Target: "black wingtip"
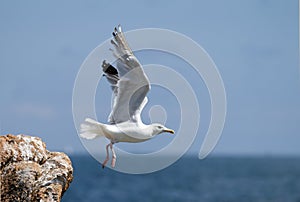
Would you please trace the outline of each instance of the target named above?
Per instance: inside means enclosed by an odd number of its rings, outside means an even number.
[[[114,40],[109,41],[112,42],[110,43],[117,47],[118,46]]]
[[[113,75],[118,75],[118,72],[116,68],[115,68],[111,65],[106,69],[105,73],[107,73]]]
[[[116,75],[118,75],[118,72],[116,68],[111,65],[111,64],[106,62],[106,60],[104,60],[102,64],[103,72],[107,74]]]

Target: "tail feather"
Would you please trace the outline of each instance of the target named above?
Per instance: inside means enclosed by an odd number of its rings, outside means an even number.
[[[87,139],[96,139],[94,138],[104,136],[102,128],[101,123],[98,122],[92,119],[88,118],[86,118],[84,122],[80,125],[80,137]]]

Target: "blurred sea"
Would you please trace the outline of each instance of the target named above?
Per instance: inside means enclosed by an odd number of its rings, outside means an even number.
[[[204,160],[198,160],[197,157],[190,156],[182,158],[171,166],[161,171],[149,174],[137,175],[132,175],[120,173],[112,170],[108,168],[102,169],[100,164],[90,156],[71,156],[74,169],[74,179],[70,187],[64,195],[62,199],[63,202],[94,202],[103,201],[140,202],[165,201],[163,202],[184,201],[215,202],[300,202],[300,158],[276,157],[211,157]]]

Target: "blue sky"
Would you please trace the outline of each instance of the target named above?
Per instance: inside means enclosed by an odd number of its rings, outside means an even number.
[[[121,23],[126,30],[152,27],[170,29],[185,34],[201,45],[213,59],[217,66],[223,79],[227,95],[227,118],[222,136],[214,152],[215,154],[254,155],[300,155],[300,99],[299,64],[298,1],[294,0],[231,0],[226,1],[216,0],[212,1],[172,1],[172,3],[157,1],[39,1],[0,1],[0,81],[1,99],[0,104],[1,134],[11,133],[16,134],[22,133],[42,137],[50,150],[85,152],[74,127],[72,116],[72,91],[77,72],[85,58],[94,48],[109,37],[114,26]],[[136,54],[142,63],[166,63],[188,78],[192,85],[197,85],[198,78],[191,72],[184,71],[179,65],[184,65],[176,58],[156,52],[146,51]],[[189,152],[196,153],[201,144],[209,122],[209,97],[202,82],[197,96],[202,103],[203,118],[198,137]],[[151,104],[160,104],[166,107],[167,112],[176,112],[176,103],[167,107],[167,99],[161,100],[162,95],[166,94],[163,89],[155,88],[150,96]],[[163,138],[135,147],[149,150],[162,147],[159,143],[167,144],[169,140]],[[96,104],[99,120],[105,120],[109,110],[103,110]],[[176,128],[176,119],[170,122],[170,127]],[[122,145],[130,150],[135,145]],[[104,89],[107,85],[104,81],[99,88]],[[101,99],[98,90],[96,100]],[[144,120],[149,121],[145,113]]]

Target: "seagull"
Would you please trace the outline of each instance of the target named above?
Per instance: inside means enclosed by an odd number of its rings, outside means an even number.
[[[90,118],[86,118],[80,126],[80,137],[87,139],[94,139],[98,137],[104,137],[111,141],[106,146],[106,157],[102,164],[102,168],[104,168],[109,160],[109,149],[111,150],[112,154],[111,168],[114,168],[116,163],[116,154],[113,147],[114,143],[123,142],[135,143],[147,141],[160,134],[166,132],[174,134],[174,130],[170,129],[159,123],[153,123],[149,125],[144,124],[141,119],[141,113],[148,101],[146,96],[150,89],[150,85],[149,80],[143,70],[142,66],[138,60],[134,55],[125,38],[120,25],[117,25],[112,33],[113,37],[111,43],[115,49],[110,49],[116,58],[116,68],[105,60],[102,63],[103,76],[105,76],[110,84],[114,96],[112,109],[107,124],[100,123]]]

